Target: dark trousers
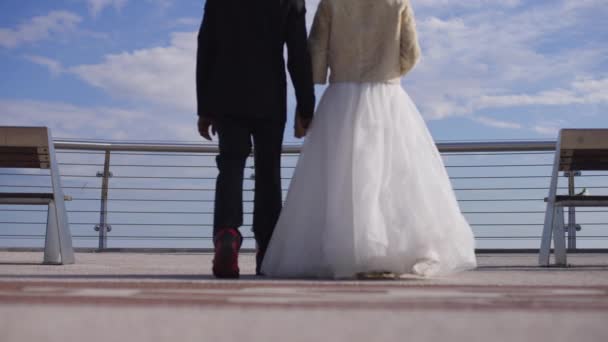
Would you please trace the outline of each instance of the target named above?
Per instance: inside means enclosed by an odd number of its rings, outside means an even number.
[[[232,120],[222,120],[216,124],[219,137],[219,154],[216,159],[219,172],[216,185],[215,210],[214,217],[214,237],[221,229],[230,228],[237,228],[243,225],[243,190],[244,170],[247,158],[250,154],[253,139],[255,171],[255,187],[253,221],[253,232],[262,257],[265,252],[271,237],[282,207],[281,166],[281,157],[283,137],[285,123],[281,121],[234,119]]]

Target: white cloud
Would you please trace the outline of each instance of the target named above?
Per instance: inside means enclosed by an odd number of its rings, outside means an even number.
[[[197,17],[183,17],[175,20],[175,25],[194,26],[199,26],[201,23],[201,19]]]
[[[61,33],[75,30],[75,29],[82,20],[80,16],[68,11],[53,11],[46,15],[34,17],[12,29],[4,28],[0,29],[0,46],[7,48],[14,48],[23,44],[36,42],[50,38],[54,34]]]
[[[512,106],[541,105],[606,104],[604,93],[597,91],[593,92],[575,88],[573,83],[580,78],[595,75],[585,83],[588,87],[593,82],[600,82],[607,76],[597,73],[607,61],[608,49],[601,41],[607,30],[589,22],[588,13],[608,13],[604,0],[578,1],[574,7],[572,1],[564,0],[546,3],[515,1],[483,1],[412,0],[413,6],[419,9],[417,19],[423,53],[421,63],[403,82],[405,87],[413,96],[425,117],[429,119],[439,119],[451,116],[475,116],[477,110],[488,108],[504,108]],[[571,36],[585,32],[584,39],[579,36]]]
[[[569,89],[558,89],[548,90],[535,94],[504,95],[490,96],[482,96],[474,104],[474,109],[498,108],[522,106],[539,105],[552,106],[582,104],[608,104],[608,78],[604,79],[590,79],[578,80],[573,83]]]
[[[412,0],[411,3],[415,8],[420,7],[429,7],[433,8],[448,7],[469,7],[477,8],[490,5],[492,6],[509,7],[515,7],[521,5],[521,0],[504,0],[500,1],[490,0],[470,0],[464,1],[442,0]]]
[[[0,119],[1,125],[36,125],[47,126],[51,128],[55,136],[68,137],[82,136],[81,132],[95,132],[101,136],[115,137],[123,130],[129,128],[135,120],[142,119],[146,116],[142,112],[100,107],[96,108],[89,108],[58,102],[4,100],[0,100],[0,109],[3,114]]]
[[[490,117],[482,116],[475,116],[471,118],[473,119],[473,121],[480,123],[487,126],[499,128],[512,129],[521,129],[522,125],[518,123],[499,120]]]
[[[33,55],[26,55],[25,58],[30,61],[34,63],[45,67],[48,68],[49,72],[55,76],[59,75],[60,74],[64,71],[63,66],[57,61],[46,57]]]
[[[127,4],[128,0],[86,0],[88,4],[90,14],[94,17],[96,17],[108,7],[113,7],[116,11],[120,11]],[[155,4],[157,6],[162,10],[165,10],[170,7],[174,4],[175,0],[145,0],[149,3]]]
[[[585,94],[585,101],[589,103],[608,103],[608,77],[603,79],[588,79],[578,80],[574,82],[572,86],[574,91]]]
[[[544,121],[537,123],[532,126],[532,130],[537,133],[546,136],[557,137],[559,130],[564,127],[568,125],[565,120],[555,120],[551,121]]]
[[[92,16],[96,17],[100,13],[107,7],[114,7],[118,11],[126,4],[127,0],[87,0],[89,7],[90,12]]]
[[[537,116],[538,123],[526,128],[523,123],[501,118],[487,110],[533,106],[604,105],[608,103],[608,77],[596,72],[608,54],[605,47],[588,42],[568,41],[563,49],[544,51],[538,45],[579,26],[584,18],[577,11],[593,9],[600,2],[590,0],[573,7],[568,1],[561,1],[552,5],[535,4],[532,9],[518,10],[521,1],[496,2],[480,0],[468,2],[458,2],[435,0],[413,0],[414,7],[420,7],[418,22],[424,57],[421,63],[412,74],[404,79],[404,86],[413,96],[426,118],[437,119],[453,116],[468,116],[471,120],[487,126],[509,129],[530,129],[540,134],[552,134],[561,123],[554,121],[542,121],[542,116]],[[51,58],[33,55],[25,56],[28,60],[46,67],[54,74],[65,72],[75,75],[87,83],[119,98],[129,100],[139,114],[152,109],[159,121],[167,121],[161,112],[184,115],[169,127],[157,127],[173,131],[173,138],[187,136],[194,139],[196,135],[190,121],[195,119],[195,76],[196,32],[180,32],[172,34],[170,42],[166,45],[105,55],[101,62],[65,67]],[[457,15],[428,15],[434,7],[442,9],[458,8]],[[319,0],[307,0],[309,26]],[[67,104],[59,111],[56,105],[45,103],[46,112],[71,112]],[[127,133],[122,125],[115,125],[107,134]],[[89,109],[77,108],[102,117],[103,108]],[[176,20],[185,24],[199,24],[194,18],[184,18]],[[128,131],[130,137],[138,137],[139,133]],[[149,122],[150,115],[146,115],[147,125],[157,125]],[[112,2],[100,8],[117,5]]]
[[[189,115],[185,116],[173,115],[170,120],[164,113],[150,109],[129,109],[113,107],[88,107],[59,102],[16,100],[0,100],[0,125],[29,126],[47,126],[51,129],[55,138],[75,138],[129,140],[178,140],[200,141],[196,128],[195,116]]]
[[[107,55],[102,63],[98,64],[76,66],[69,69],[83,80],[88,83],[118,97],[163,105],[168,108],[185,112],[194,113],[196,105],[195,88],[196,35],[193,31],[189,33],[173,33],[169,46],[145,49],[117,54]]]
[[[175,0],[147,0],[147,1],[155,4],[160,7],[161,10],[164,10],[170,7],[174,4]]]

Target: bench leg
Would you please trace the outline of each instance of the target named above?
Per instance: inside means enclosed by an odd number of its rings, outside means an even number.
[[[553,229],[554,252],[555,258],[555,264],[558,266],[567,266],[567,260],[565,239],[564,220],[564,212],[563,207],[558,207],[555,211],[556,216],[554,220]]]
[[[75,262],[74,255],[71,243],[71,237],[67,223],[62,217],[65,217],[65,214],[60,212],[60,210],[57,206],[55,201],[51,201],[49,204],[44,253],[44,264],[72,264]]]
[[[555,218],[555,202],[558,184],[561,142],[561,132],[556,147],[556,151],[554,157],[554,161],[549,189],[549,193],[547,199],[547,203],[545,215],[545,219],[541,239],[538,262],[540,266],[549,266],[550,262],[550,258],[551,238],[552,236]]]
[[[555,208],[553,203],[548,202],[547,204],[545,221],[541,238],[541,243],[538,262],[540,266],[549,266],[550,262],[550,257],[551,239],[555,217]]]
[[[47,223],[47,240],[45,243],[45,255],[44,262],[54,264],[73,264],[75,261],[72,243],[72,238],[70,230],[59,170],[55,154],[52,138],[49,131],[49,153],[51,173],[51,180],[54,196],[54,200],[49,206],[49,219]]]
[[[48,206],[48,213],[47,222],[45,243],[44,254],[44,264],[61,264],[61,255],[59,239],[59,232],[56,211],[56,206],[54,201],[51,201]]]

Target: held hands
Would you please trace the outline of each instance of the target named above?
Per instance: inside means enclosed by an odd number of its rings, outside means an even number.
[[[309,127],[311,123],[312,119],[308,119],[302,118],[299,112],[296,113],[294,132],[294,136],[299,139],[300,139],[306,136]]]
[[[198,122],[198,127],[199,133],[203,138],[207,140],[212,141],[212,137],[210,136],[213,135],[214,137],[217,133],[216,129],[215,124],[212,120],[207,118],[199,117]],[[211,135],[209,134],[209,129],[211,129]]]
[[[215,136],[217,134],[217,130],[215,124],[212,120],[207,118],[199,117],[198,122],[198,130],[200,135],[205,139],[212,142],[212,136]],[[300,139],[306,136],[309,127],[313,119],[308,119],[302,118],[300,114],[297,112],[295,120],[294,134],[296,138]],[[208,133],[211,129],[211,135]]]

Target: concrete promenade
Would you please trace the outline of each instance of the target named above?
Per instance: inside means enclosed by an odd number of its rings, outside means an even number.
[[[241,255],[242,279],[234,281],[217,281],[210,274],[211,254],[195,254],[77,253],[77,264],[66,266],[41,266],[42,253],[24,252],[0,252],[0,341],[339,341],[593,341],[608,341],[608,254],[569,254],[570,268],[539,268],[535,266],[536,254],[478,255],[479,269],[444,278],[424,279],[411,276],[389,281],[347,281],[279,280],[254,276],[254,255]]]

